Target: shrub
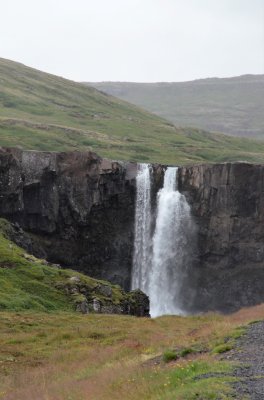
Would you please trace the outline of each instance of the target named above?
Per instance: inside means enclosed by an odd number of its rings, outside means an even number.
[[[182,357],[188,356],[187,355],[195,352],[195,350],[191,348],[186,348],[182,350],[181,350],[179,354],[181,358]]]
[[[227,343],[223,344],[217,346],[213,349],[213,353],[216,354],[220,354],[231,350],[232,349],[232,345]]]
[[[163,354],[163,361],[167,363],[168,362],[175,360],[179,357],[178,356],[176,352],[177,351],[171,350],[166,350]]]

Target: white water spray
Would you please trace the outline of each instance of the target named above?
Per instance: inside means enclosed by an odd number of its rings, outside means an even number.
[[[149,296],[150,300],[150,313],[152,317],[167,314],[185,314],[182,305],[182,297],[184,293],[184,286],[189,258],[189,251],[188,246],[193,246],[190,242],[192,227],[190,208],[184,196],[177,189],[177,168],[167,168],[164,178],[164,183],[163,188],[159,191],[158,196],[156,225],[153,240],[151,236],[151,190],[150,165],[142,164],[139,168],[137,179],[137,191],[135,225],[135,232],[134,255],[132,277],[132,289],[139,288]]]
[[[151,306],[150,309],[151,316],[156,316],[166,314],[182,314],[185,312],[181,308],[181,303],[180,294],[184,277],[185,277],[187,236],[185,233],[189,231],[190,217],[190,208],[185,198],[177,189],[177,168],[168,168],[165,174],[163,187],[158,194],[158,205],[156,227],[153,239],[153,251],[152,268],[150,276],[150,288],[149,293]]]
[[[151,175],[150,177],[151,167],[149,164],[138,164],[138,172],[136,180],[137,189],[136,198],[135,230],[133,263],[132,278],[132,289],[136,289],[139,288],[146,293],[148,293],[149,277],[149,271],[151,263]]]

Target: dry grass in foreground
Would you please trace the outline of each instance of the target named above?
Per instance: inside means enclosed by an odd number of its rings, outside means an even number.
[[[166,316],[155,319],[139,319],[132,317],[97,315],[82,316],[77,314],[60,312],[55,314],[35,313],[0,313],[0,399],[11,400],[105,400],[110,399],[120,400],[151,399],[155,400],[184,399],[229,399],[231,395],[226,374],[233,367],[219,360],[217,354],[230,348],[235,337],[241,334],[243,326],[253,321],[264,319],[264,305],[254,307],[244,309],[232,315],[226,316],[211,314],[189,317]],[[176,354],[175,360],[166,364],[162,359],[162,355],[169,349]],[[218,372],[215,377],[196,378],[210,372]]]

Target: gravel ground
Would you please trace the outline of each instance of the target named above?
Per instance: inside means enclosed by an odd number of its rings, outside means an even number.
[[[241,363],[241,367],[237,368],[234,373],[234,376],[238,377],[240,381],[233,384],[236,394],[236,399],[243,399],[264,400],[264,321],[250,325],[245,335],[238,339],[234,348],[225,355],[224,359],[236,362]]]

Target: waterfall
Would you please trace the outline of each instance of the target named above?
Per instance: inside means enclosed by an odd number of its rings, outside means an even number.
[[[187,268],[189,264],[189,256],[191,252],[190,245],[193,246],[193,227],[190,212],[190,208],[184,196],[177,190],[177,174],[178,168],[168,167],[165,173],[163,188],[158,192],[157,199],[157,214],[154,234],[152,239],[151,232],[151,190],[150,165],[144,164],[140,164],[137,178],[137,190],[135,224],[135,231],[134,254],[132,276],[132,289],[139,288],[149,296],[150,300],[150,313],[152,317],[167,314],[184,314],[183,297],[189,296],[187,288],[185,286],[187,279]]]
[[[190,208],[185,198],[177,189],[177,168],[168,167],[165,174],[163,187],[158,194],[158,201],[156,227],[153,239],[153,246],[152,267],[150,277],[149,293],[151,306],[150,312],[152,316],[156,316],[166,314],[183,314],[184,312],[181,307],[181,297],[182,285],[185,277],[188,254],[188,235],[191,222],[190,212]]]
[[[137,189],[136,198],[135,227],[134,248],[132,278],[132,289],[136,289],[139,288],[146,293],[148,293],[149,275],[149,269],[151,265],[151,178],[150,174],[151,170],[151,165],[147,164],[138,164],[138,172],[136,180],[136,185]]]

